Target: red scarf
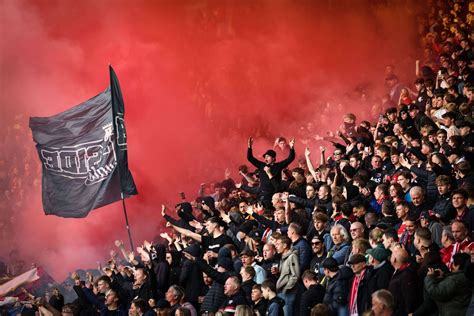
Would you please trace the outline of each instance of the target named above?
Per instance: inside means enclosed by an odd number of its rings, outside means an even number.
[[[474,242],[471,242],[469,238],[467,237],[461,242],[456,242],[453,247],[449,264],[450,271],[452,269],[453,261],[453,256],[458,253],[462,252],[466,250],[470,250],[474,249]]]
[[[352,284],[350,295],[349,308],[350,306],[350,315],[356,315],[358,314],[357,305],[357,298],[358,288],[361,281],[364,277],[366,270],[365,268],[359,275],[355,275]]]
[[[400,268],[395,270],[394,275],[397,271],[401,271],[409,267],[410,265],[410,263],[405,263],[401,265]]]

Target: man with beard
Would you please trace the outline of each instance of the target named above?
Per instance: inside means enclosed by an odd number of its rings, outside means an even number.
[[[323,279],[324,275],[321,265],[327,256],[326,248],[325,246],[322,238],[318,236],[316,236],[311,240],[312,252],[312,258],[310,264],[310,270],[313,271],[318,274],[318,278],[320,282]]]

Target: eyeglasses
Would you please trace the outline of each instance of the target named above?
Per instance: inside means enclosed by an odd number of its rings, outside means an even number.
[[[322,243],[318,241],[319,242],[313,242],[310,244],[315,245],[319,245]]]

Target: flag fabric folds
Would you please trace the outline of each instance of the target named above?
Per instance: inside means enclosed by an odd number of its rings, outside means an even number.
[[[30,126],[42,166],[43,175],[42,182],[42,196],[44,213],[65,217],[79,218],[87,216],[90,211],[138,193],[132,176],[128,168],[127,143],[124,119],[124,106],[118,79],[110,66],[110,85],[105,91],[70,109],[50,117],[30,117]]]
[[[0,286],[0,297],[6,296],[8,294],[15,291],[21,287],[27,286],[29,284],[39,279],[40,279],[39,273],[37,268],[34,268],[30,270],[1,285]]]
[[[31,269],[19,275],[9,279],[0,285],[0,306],[10,304],[14,299],[27,300],[27,295],[23,292],[23,288],[32,293],[44,293],[51,290],[51,288],[58,285],[56,281],[40,266]]]

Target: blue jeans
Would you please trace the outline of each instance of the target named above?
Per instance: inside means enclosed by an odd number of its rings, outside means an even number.
[[[283,308],[284,310],[284,315],[287,316],[294,316],[293,309],[296,296],[296,293],[288,293],[290,292],[283,293],[283,292],[278,294],[278,297],[282,298],[285,302],[285,304]]]

